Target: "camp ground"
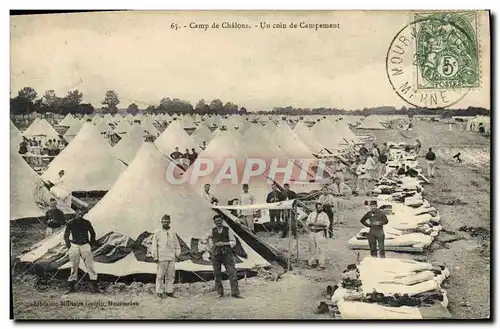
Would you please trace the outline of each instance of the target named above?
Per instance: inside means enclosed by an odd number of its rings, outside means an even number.
[[[243,12],[219,11],[147,12],[118,11],[41,15],[12,15],[9,135],[9,220],[11,317],[16,320],[320,320],[324,322],[362,320],[487,320],[492,318],[491,262],[492,236],[492,122],[490,62],[489,11],[415,11]]]
[[[181,247],[181,255],[176,264],[175,289],[179,295],[178,304],[171,313],[175,319],[192,301],[191,291],[197,291],[197,303],[209,303],[213,273],[209,249],[201,238],[213,225],[212,218],[219,213],[236,238],[235,254],[237,275],[245,295],[259,308],[263,318],[274,317],[266,307],[266,294],[275,294],[277,289],[287,289],[299,294],[303,288],[312,294],[307,302],[274,310],[289,318],[324,318],[367,319],[393,316],[398,319],[452,318],[465,315],[460,294],[473,289],[463,275],[474,276],[476,272],[460,264],[474,256],[473,264],[486,266],[488,245],[486,207],[469,208],[467,204],[488,196],[486,185],[473,185],[466,199],[460,194],[459,181],[445,181],[453,174],[461,173],[461,180],[478,174],[487,175],[489,141],[476,131],[456,129],[450,133],[446,124],[417,120],[411,137],[400,135],[394,138],[393,129],[361,129],[349,127],[345,121],[320,116],[312,127],[303,118],[289,117],[284,121],[261,115],[255,123],[245,116],[221,117],[221,125],[215,128],[202,117],[195,129],[184,128],[185,123],[196,122],[195,117],[172,121],[165,127],[146,114],[163,132],[153,137],[140,123],[126,120],[67,117],[68,128],[80,126],[65,148],[37,174],[17,150],[26,135],[11,122],[11,176],[11,235],[13,239],[13,282],[15,303],[21,311],[27,300],[44,297],[83,300],[99,298],[86,293],[86,266],[83,261],[78,265],[81,274],[80,291],[72,295],[64,295],[63,290],[70,266],[63,240],[63,226],[51,236],[44,237],[45,214],[53,197],[68,220],[82,209],[98,235],[93,253],[102,299],[131,298],[132,291],[138,291],[134,298],[145,304],[152,318],[160,314],[153,290],[157,267],[150,254],[152,236],[163,214],[169,214]],[[359,184],[351,167],[363,148],[373,149],[373,144],[385,147],[388,158],[368,190],[336,198],[336,215],[343,219],[332,226],[333,236],[326,244],[326,269],[322,271],[306,266],[310,255],[307,220],[323,190],[337,176],[355,192]],[[207,158],[218,164],[229,157],[239,164],[259,156],[264,159],[315,159],[322,162],[328,175],[315,181],[317,168],[299,168],[307,179],[280,180],[285,176],[270,177],[268,171],[249,179],[249,192],[255,197],[252,205],[241,204],[242,184],[231,184],[231,179],[217,181],[218,171],[203,176],[194,184],[172,185],[166,174],[170,170],[177,179],[189,177]],[[391,209],[385,231],[386,259],[371,258],[367,235],[370,231],[359,223],[368,199],[375,200],[379,206]],[[425,146],[437,145],[438,168],[435,178],[429,177],[422,149],[418,154],[413,142],[419,136]],[[359,296],[347,274],[354,271],[360,287],[392,296],[409,295],[407,299],[393,299],[390,304]],[[175,148],[195,148],[199,157],[186,167],[178,166],[172,156]],[[71,206],[59,198],[52,185],[62,168],[65,172],[65,186],[71,193]],[[344,143],[340,138],[323,145],[326,123],[331,121],[353,143]],[[112,120],[114,128],[124,129],[116,145],[97,129],[104,120]],[[284,193],[284,183],[297,194],[297,198],[269,200],[274,185],[278,193]],[[254,217],[254,232],[250,231],[241,215],[246,212]],[[216,203],[209,202],[204,193],[204,184],[210,184],[210,193],[218,199]],[[415,169],[414,177],[397,172],[403,167]],[[461,145],[454,142],[462,135],[475,143]],[[64,318],[65,314],[49,309],[52,318]],[[400,268],[401,276],[383,269]],[[462,152],[462,162],[458,163],[452,156]],[[306,162],[293,160],[291,167],[295,168]],[[273,214],[280,213],[280,225],[276,224]],[[329,150],[329,157],[317,156],[323,150]],[[441,137],[434,143],[430,131]],[[230,316],[208,308],[222,318]],[[477,227],[485,228],[481,235],[475,234]],[[131,309],[126,316],[134,317],[136,311]],[[241,310],[244,318],[252,313]],[[92,152],[81,152],[92,145]],[[473,213],[474,222],[467,222]]]

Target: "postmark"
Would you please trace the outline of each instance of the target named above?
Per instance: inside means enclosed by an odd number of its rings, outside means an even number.
[[[430,12],[426,13],[414,13],[409,24],[403,27],[392,40],[387,52],[386,61],[387,76],[392,87],[399,97],[414,107],[437,108],[444,108],[452,106],[464,98],[470,89],[480,87],[480,58],[477,35],[477,18],[475,12]]]

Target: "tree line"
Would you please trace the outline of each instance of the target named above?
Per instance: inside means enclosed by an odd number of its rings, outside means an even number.
[[[54,90],[47,90],[40,98],[35,89],[27,86],[18,91],[18,95],[10,99],[10,109],[12,115],[26,115],[33,112],[44,113],[55,113],[65,115],[69,113],[74,114],[92,114],[96,112],[115,114],[119,111],[125,111],[131,114],[138,114],[141,110],[147,113],[208,114],[247,114],[247,109],[231,102],[224,103],[219,99],[214,99],[208,103],[203,99],[199,100],[195,106],[187,101],[176,98],[162,98],[158,105],[150,105],[142,109],[135,103],[131,103],[125,108],[119,109],[120,100],[118,94],[112,90],[106,91],[101,102],[102,108],[95,109],[91,103],[82,103],[83,94],[77,90],[70,91],[63,97],[57,96]],[[447,109],[409,108],[405,107],[399,108],[387,106],[350,110],[324,107],[320,108],[299,108],[291,106],[285,107],[276,107],[272,109],[253,112],[259,114],[293,115],[299,116],[308,115],[357,115],[366,116],[375,114],[384,115],[440,115],[441,117],[464,116],[489,115],[490,111],[484,108],[470,106],[466,109]]]
[[[102,101],[101,100],[102,108],[95,108],[91,103],[82,103],[83,94],[78,90],[69,91],[64,97],[57,96],[54,90],[48,90],[40,97],[34,88],[28,87],[24,87],[18,91],[17,95],[10,99],[10,107],[11,115],[26,115],[33,112],[42,113],[53,113],[65,115],[69,113],[74,114],[92,114],[96,112],[114,114],[121,110],[131,114],[138,114],[141,110],[147,113],[209,114],[246,114],[248,110],[231,102],[224,103],[219,99],[215,99],[208,103],[202,98],[194,107],[190,102],[176,98],[162,98],[159,104],[155,105],[150,105],[142,109],[135,103],[131,103],[125,108],[119,108],[120,102],[119,96],[115,91],[111,90],[106,91]]]

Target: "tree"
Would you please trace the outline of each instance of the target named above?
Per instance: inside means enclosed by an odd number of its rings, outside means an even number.
[[[227,102],[224,106],[224,113],[227,114],[238,114],[238,106],[235,104],[231,102]]]
[[[65,97],[62,100],[61,108],[59,112],[62,114],[72,113],[73,112],[77,112],[78,110],[83,97],[83,94],[78,91],[79,90],[75,90],[73,91],[69,91]]]
[[[83,115],[88,114],[93,114],[95,110],[93,106],[91,104],[87,103],[82,103],[84,104],[79,104],[77,108],[76,108],[74,112],[79,113]]]
[[[154,113],[156,111],[156,107],[153,105],[149,105],[145,110],[146,113]]]
[[[245,107],[241,107],[239,111],[240,114],[247,114],[247,111]]]
[[[223,110],[223,104],[221,100],[217,99],[214,100],[213,99],[209,106],[211,114],[212,113],[221,113]]]
[[[52,109],[56,109],[60,102],[60,100],[57,96],[54,90],[47,90],[42,97],[42,104],[47,107]]]
[[[110,113],[111,114],[115,114],[117,111],[117,106],[120,102],[118,96],[116,92],[112,90],[108,90],[105,95],[105,99],[101,102],[104,106],[103,108],[104,112]]]
[[[128,107],[126,111],[127,111],[127,113],[134,115],[136,115],[139,111],[138,105],[134,103],[131,103]]]
[[[201,99],[197,104],[195,107],[195,112],[199,114],[205,114],[209,112],[210,110],[210,108],[206,103],[204,99]]]
[[[25,87],[20,90],[19,89],[18,95],[17,97],[21,100],[22,100],[28,103],[34,103],[34,102],[37,97],[37,93],[33,88],[29,87]]]
[[[17,115],[23,115],[28,114],[37,110],[37,106],[35,105],[35,101],[37,97],[37,93],[33,88],[29,87],[25,87],[18,91],[18,95],[16,97],[12,98],[10,102],[12,114]]]

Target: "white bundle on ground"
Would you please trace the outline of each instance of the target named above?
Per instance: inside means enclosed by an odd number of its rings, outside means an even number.
[[[356,278],[351,275],[345,275],[332,296],[332,302],[338,306],[342,319],[414,319],[447,318],[451,315],[447,310],[448,301],[446,293],[439,285],[451,274],[445,266],[439,266],[428,263],[402,259],[365,257],[357,267],[357,269],[350,268],[343,273],[354,273]]]

